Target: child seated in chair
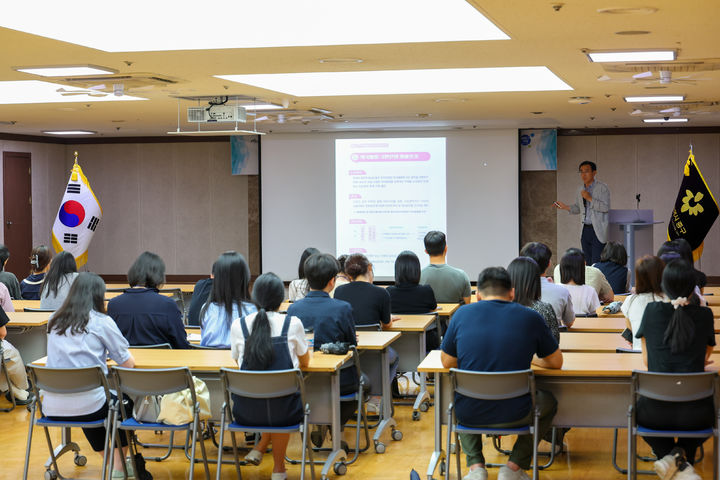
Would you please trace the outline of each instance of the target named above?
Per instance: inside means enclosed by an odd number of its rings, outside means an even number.
[[[6,391],[6,398],[12,402],[13,396],[17,405],[27,405],[32,402],[33,396],[28,391],[28,384],[27,375],[24,367],[24,363],[17,349],[9,342],[5,338],[7,334],[7,330],[6,325],[10,320],[5,311],[0,310],[0,353],[10,378],[6,378],[0,369],[0,391]]]

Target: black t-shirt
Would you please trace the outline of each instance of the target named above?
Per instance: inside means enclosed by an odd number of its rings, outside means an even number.
[[[334,297],[336,299],[346,301],[352,306],[355,325],[372,325],[381,323],[388,324],[391,319],[390,296],[384,288],[376,286],[364,281],[355,281],[348,284],[342,285],[335,290]]]
[[[620,265],[610,261],[600,262],[594,264],[593,266],[599,269],[604,274],[614,293],[619,294],[624,293],[628,291],[627,286],[628,269],[626,266]]]
[[[395,286],[389,286],[386,290],[389,295],[393,313],[404,314],[418,314],[431,312],[437,308],[437,303],[432,289],[429,285],[409,284],[399,284]]]
[[[674,313],[674,308],[670,303],[662,302],[654,302],[648,304],[644,312],[641,324],[636,334],[637,338],[645,338],[648,361],[648,370],[652,372],[680,373],[699,372],[704,371],[705,365],[706,346],[715,346],[714,322],[713,313],[710,308],[691,305],[683,307],[695,322],[695,334],[690,347],[686,351],[672,354],[669,346],[663,342],[664,333]]]
[[[0,310],[0,328],[4,327],[10,320],[5,311],[1,309]]]
[[[200,326],[200,314],[202,307],[208,300],[213,284],[213,278],[205,278],[207,279],[202,279],[197,282],[194,288],[188,312],[188,324]]]

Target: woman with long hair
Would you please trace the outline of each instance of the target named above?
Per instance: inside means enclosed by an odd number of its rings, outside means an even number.
[[[640,338],[635,337],[634,334],[640,327],[645,310],[649,303],[663,301],[667,301],[661,286],[663,272],[665,264],[661,259],[655,256],[646,255],[636,261],[635,268],[635,284],[634,293],[624,300],[621,310],[626,319],[627,328],[633,333],[633,339],[632,346],[633,350],[641,351],[642,345]]]
[[[540,271],[539,267],[535,261],[528,257],[518,257],[509,264],[507,270],[511,278],[512,285],[514,289],[514,297],[513,301],[530,308],[541,315],[556,341],[560,339],[558,321],[554,311],[551,305],[540,300],[541,294]]]
[[[645,309],[641,324],[635,336],[642,340],[643,361],[650,372],[682,373],[703,372],[715,345],[713,310],[699,305],[693,293],[696,285],[696,275],[692,266],[684,260],[669,261],[662,274],[662,290],[671,302],[650,302]],[[697,430],[712,427],[714,423],[713,397],[683,403],[669,402],[640,397],[637,404],[637,419],[639,424],[652,429],[673,430]],[[659,459],[655,464],[655,470],[663,478],[671,478],[675,469],[680,468],[685,479],[701,479],[692,471],[696,450],[707,438],[643,437]],[[685,457],[690,465],[684,466]]]
[[[600,305],[597,291],[593,288],[585,283],[585,260],[582,251],[575,248],[571,248],[563,255],[559,266],[561,282],[570,292],[574,311],[576,315],[584,315],[593,314]]]
[[[307,366],[311,358],[302,322],[297,318],[278,313],[279,308],[284,299],[284,285],[280,278],[273,273],[265,273],[257,278],[254,284],[252,297],[259,311],[233,321],[230,335],[231,347],[231,354],[242,370],[283,370]],[[264,400],[234,398],[233,415],[235,421],[245,425],[260,425],[285,426],[301,423],[303,415],[303,408],[298,396],[292,395],[288,397],[268,401]],[[250,464],[259,465],[269,444],[272,443],[274,466],[271,480],[283,480],[287,478],[284,459],[289,439],[289,433],[263,433],[260,441],[244,458]]]
[[[288,296],[290,301],[295,301],[303,299],[309,290],[309,286],[305,274],[304,265],[306,260],[313,254],[320,253],[318,249],[313,247],[308,247],[302,252],[298,267],[298,278],[291,281],[288,287]]]
[[[84,272],[80,274],[74,282],[64,303],[52,316],[48,323],[47,356],[47,367],[59,368],[87,367],[99,365],[107,375],[107,359],[110,358],[123,367],[132,368],[136,365],[128,349],[129,344],[123,336],[112,319],[105,313],[105,282],[96,274]],[[59,394],[51,392],[43,392],[42,413],[53,420],[88,421],[105,419],[108,414],[108,407],[103,389],[98,388],[87,392],[68,394]],[[106,428],[96,428],[82,429],[93,450],[103,455]],[[114,465],[122,465],[127,451],[127,438],[121,435],[122,450],[114,449]],[[112,478],[122,478],[122,471],[113,471]]]
[[[184,327],[182,313],[173,299],[160,294],[158,290],[165,282],[165,265],[161,257],[154,253],[145,251],[137,258],[128,271],[128,282],[131,288],[125,289],[124,293],[110,300],[108,304],[108,314],[112,317],[127,340],[134,346],[146,346],[168,343],[173,349],[189,349],[190,347]]]
[[[64,302],[68,294],[73,283],[78,275],[76,262],[74,256],[66,251],[61,252],[52,259],[49,269],[44,279],[40,296],[40,306],[44,309],[58,309]]]
[[[44,245],[40,245],[32,249],[30,257],[30,275],[21,281],[20,287],[22,298],[28,300],[39,300],[41,288],[52,258],[52,254],[49,248]]]
[[[201,334],[201,345],[218,348],[230,348],[230,331],[233,320],[243,318],[251,313],[256,312],[256,308],[250,300],[249,290],[250,274],[248,266],[243,256],[234,250],[221,254],[213,266],[213,285],[207,300],[200,312]]]

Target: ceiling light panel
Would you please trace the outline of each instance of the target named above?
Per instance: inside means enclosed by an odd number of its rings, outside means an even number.
[[[674,50],[658,50],[656,51],[626,51],[604,52],[590,52],[586,54],[592,62],[600,63],[603,62],[642,62],[665,61],[673,61],[676,59]]]
[[[682,118],[672,117],[670,118],[658,118],[644,119],[643,121],[646,123],[681,123],[688,122],[688,118]]]
[[[564,82],[545,66],[528,67],[476,68],[339,72],[326,72],[238,75],[218,75],[217,77],[227,80],[300,97],[405,94],[495,92],[573,90],[570,86]]]
[[[334,0],[315,0],[308,2],[293,0],[266,0],[251,2],[219,0],[206,0],[200,3],[188,0],[168,1],[125,0],[120,8],[111,2],[95,2],[91,8],[68,8],[67,3],[50,0],[40,0],[33,2],[10,2],[3,6],[0,26],[110,52],[149,51],[371,44],[496,40],[510,39],[507,35],[465,0]],[[222,25],[211,26],[211,32],[204,31],[197,19],[208,12],[222,12]],[[238,28],[226,28],[225,19]],[[267,19],[272,19],[272,28],[268,28]],[[132,34],[128,34],[128,25],[132,25]]]
[[[628,96],[624,97],[625,101],[629,103],[647,103],[670,102],[680,102],[684,101],[685,97],[684,95],[663,95],[659,96],[655,95],[656,96]]]
[[[62,131],[43,131],[42,133],[46,134],[57,135],[89,135],[98,133],[93,131],[75,130],[66,130]]]
[[[82,76],[98,75],[117,74],[116,70],[109,69],[84,65],[82,66],[66,66],[44,67],[15,67],[14,70],[21,72],[40,76],[51,77],[59,77]]]
[[[0,104],[21,104],[44,103],[63,103],[80,102],[84,103],[95,102],[110,102],[125,101],[146,100],[145,98],[135,97],[126,95],[122,96],[107,95],[103,96],[93,96],[99,93],[91,90],[79,89],[42,81],[31,80],[29,81],[0,81]],[[56,90],[59,89],[64,89],[65,96]]]

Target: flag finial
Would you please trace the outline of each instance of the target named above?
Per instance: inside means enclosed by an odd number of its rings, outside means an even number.
[[[74,151],[74,164],[77,165],[78,163],[78,151]]]

